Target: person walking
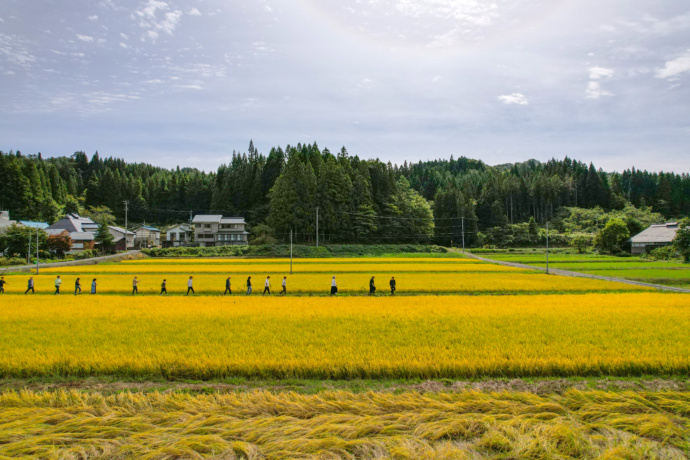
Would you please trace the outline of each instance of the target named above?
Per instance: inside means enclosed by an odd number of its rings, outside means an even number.
[[[97,286],[97,280],[95,277],[92,281],[91,286],[91,295],[95,295],[96,294]]]
[[[33,277],[30,277],[28,281],[28,285],[27,289],[24,294],[26,294],[30,291],[29,290],[33,293],[31,294],[35,294],[34,287],[34,281]]]
[[[250,295],[252,291],[251,278],[251,276],[249,276],[246,283],[247,287],[247,290],[246,295]]]
[[[264,295],[268,292],[269,296],[271,294],[270,291],[270,276],[267,276],[266,280],[265,281],[265,288],[262,295]]]
[[[61,294],[60,293],[60,287],[62,283],[62,281],[59,275],[58,275],[54,283],[56,289],[54,294],[57,295]]]
[[[232,295],[231,284],[231,277],[229,276],[226,280],[224,295],[228,294]]]
[[[186,295],[189,295],[190,290],[193,293],[191,294],[195,294],[195,292],[193,288],[193,278],[194,277],[190,276],[187,283],[188,289]]]
[[[82,293],[81,289],[80,278],[77,278],[75,282],[75,291],[74,293],[75,295],[80,294]]]
[[[373,275],[370,280],[369,287],[369,295],[375,295],[376,288],[374,282],[375,277]]]
[[[334,275],[332,278],[331,286],[331,290],[330,295],[334,295],[337,294],[338,289],[337,288],[336,278]]]
[[[161,287],[161,291],[159,295],[167,294],[167,281],[165,278],[162,282]]]
[[[279,293],[282,295],[286,295],[286,276],[284,276],[284,277],[281,284],[282,288],[282,291]]]
[[[133,287],[132,291],[132,295],[138,294],[138,287],[139,281],[136,275],[133,279],[132,286]]]
[[[390,284],[391,294],[392,295],[394,295],[396,288],[396,282],[394,278],[395,277],[392,277],[389,284]]]
[[[5,293],[4,285],[8,284],[4,279],[4,277],[0,277],[0,293],[3,294]]]

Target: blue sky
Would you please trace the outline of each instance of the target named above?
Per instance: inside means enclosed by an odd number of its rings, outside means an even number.
[[[0,149],[55,156],[80,150],[165,166],[195,166],[209,171],[226,162],[234,150],[245,152],[250,138],[264,154],[273,146],[315,142],[334,151],[345,145],[351,154],[398,163],[463,155],[491,164],[569,156],[614,171],[634,166],[650,170],[690,172],[690,5],[678,1],[592,0],[339,0],[4,0],[0,5]]]

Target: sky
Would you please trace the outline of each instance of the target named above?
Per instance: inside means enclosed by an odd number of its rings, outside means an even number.
[[[351,155],[396,163],[464,156],[495,164],[569,156],[612,172],[635,168],[690,173],[690,3],[672,0],[154,0],[3,0],[0,5],[0,150],[59,157],[81,151],[168,167],[190,166],[213,172],[235,152],[246,152],[250,140],[266,155],[272,147],[309,143],[336,152],[344,145]]]

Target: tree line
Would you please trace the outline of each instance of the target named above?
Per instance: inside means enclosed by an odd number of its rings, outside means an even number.
[[[627,205],[651,209],[669,219],[690,214],[690,178],[689,174],[659,173],[631,169],[621,172],[609,173],[568,157],[544,163],[532,160],[521,163],[493,166],[465,157],[398,165],[349,155],[345,147],[334,154],[314,143],[272,148],[267,155],[261,154],[251,142],[246,153],[233,152],[230,162],[211,174],[192,168],[165,169],[142,163],[127,163],[121,159],[100,157],[97,152],[90,158],[82,151],[68,157],[42,158],[41,154],[25,156],[19,152],[0,153],[0,207],[10,211],[12,218],[53,222],[67,212],[79,212],[85,208],[104,206],[110,208],[118,221],[123,222],[127,200],[129,222],[163,225],[188,221],[190,213],[213,213],[245,217],[257,235],[269,241],[288,241],[291,232],[295,242],[310,242],[315,238],[318,212],[319,237],[328,242],[384,243],[389,242],[459,242],[464,234],[469,245],[480,231],[534,220],[543,225],[564,208],[601,208],[605,210],[623,209]]]

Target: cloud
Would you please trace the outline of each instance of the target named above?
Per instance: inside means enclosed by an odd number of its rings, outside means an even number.
[[[677,58],[666,62],[664,68],[658,69],[656,71],[656,78],[667,79],[675,79],[681,74],[690,71],[690,50],[688,50],[685,55],[681,56]]]
[[[91,15],[90,17],[89,15],[89,20],[93,21],[97,21],[99,17],[97,16],[99,15]]]
[[[94,41],[94,38],[90,36],[83,35],[77,34],[76,37],[80,40],[84,42],[89,43]]]
[[[148,29],[142,40],[148,38],[154,41],[159,37],[159,32],[164,32],[171,36],[181,19],[184,13],[180,10],[167,11],[171,8],[166,2],[158,0],[149,0],[140,8],[134,12],[139,19],[139,25],[144,28]]]
[[[607,79],[613,77],[614,73],[615,73],[613,69],[609,69],[601,67],[593,67],[589,69],[589,76],[590,80],[594,80]]]
[[[187,14],[191,16],[201,16],[202,14],[197,8],[193,8],[189,10]]]
[[[519,93],[513,93],[509,95],[502,95],[497,98],[504,103],[509,105],[513,104],[518,105],[529,105],[527,98],[523,94]]]
[[[602,89],[599,83],[595,81],[590,81],[585,92],[587,99],[598,99],[604,96],[611,96],[611,93]]]
[[[492,2],[484,2],[476,0],[398,0],[396,7],[398,11],[409,16],[418,17],[423,17],[452,18],[458,21],[483,26],[489,25],[496,14],[497,5]]]
[[[36,57],[28,51],[29,43],[25,40],[16,36],[12,36],[0,33],[0,62],[4,59],[17,66],[27,68],[37,61]]]

